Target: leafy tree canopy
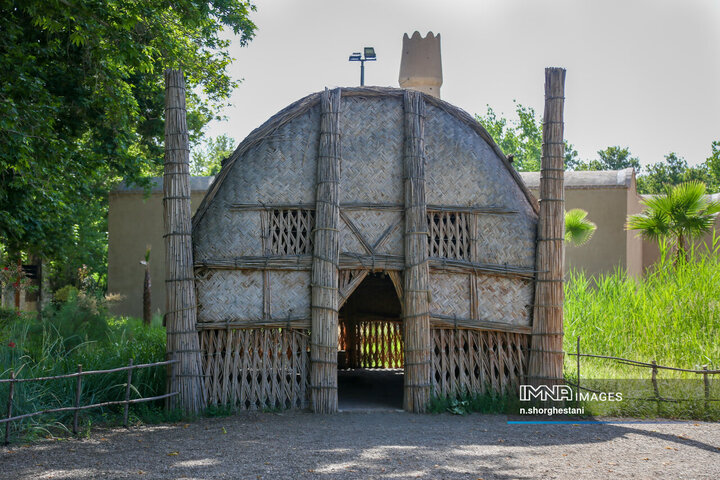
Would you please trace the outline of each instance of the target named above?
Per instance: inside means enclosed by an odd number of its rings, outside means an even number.
[[[214,138],[210,138],[193,149],[190,168],[191,175],[204,176],[209,176],[217,174],[220,170],[223,161],[232,154],[237,145],[233,138],[224,134]]]
[[[628,147],[611,146],[603,150],[597,152],[599,158],[585,162],[586,161],[578,161],[573,167],[574,170],[620,170],[632,167],[638,172],[642,169],[638,158],[632,156]]]
[[[499,115],[488,105],[485,115],[475,115],[476,120],[484,127],[506,155],[513,157],[513,165],[517,171],[540,171],[542,148],[542,122],[532,107],[526,107],[519,103],[515,102],[515,112],[518,118],[510,121]],[[565,141],[565,163],[567,168],[571,168],[579,162],[577,153],[571,144]]]
[[[0,0],[0,197],[0,241],[11,251],[32,249],[45,255],[62,255],[69,245],[75,245],[84,228],[97,230],[97,226],[82,225],[86,218],[99,221],[110,184],[121,178],[136,183],[161,169],[163,152],[164,68],[183,68],[188,86],[188,122],[192,141],[200,137],[203,126],[213,118],[213,112],[225,102],[236,83],[227,75],[229,41],[221,38],[223,28],[231,29],[243,45],[253,37],[255,27],[248,17],[254,6],[242,0]],[[84,212],[97,202],[99,211]]]

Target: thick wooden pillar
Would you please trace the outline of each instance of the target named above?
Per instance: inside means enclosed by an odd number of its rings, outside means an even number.
[[[177,391],[180,395],[171,398],[168,404],[170,408],[180,407],[185,413],[196,414],[204,410],[205,402],[202,373],[202,362],[196,325],[196,297],[194,282],[191,227],[189,155],[189,141],[186,120],[185,84],[181,70],[166,70],[165,75],[165,158],[163,192],[166,262],[166,323],[167,341],[166,346],[168,357],[180,361],[170,365],[169,391]]]
[[[316,207],[312,277],[311,309],[312,315],[311,344],[311,403],[313,411],[317,413],[333,413],[338,411],[337,380],[338,317],[339,304],[338,281],[339,247],[338,228],[339,216],[340,133],[339,126],[340,88],[331,92],[326,89],[321,98],[322,113],[319,152],[317,167]]]
[[[424,127],[425,105],[422,93],[408,90],[404,92],[404,126],[405,130],[404,151],[404,182],[405,228],[404,236],[405,256],[403,299],[405,359],[404,392],[404,409],[411,412],[424,412],[430,399],[431,383],[431,368],[429,302],[429,273],[427,248],[428,236],[424,165]]]
[[[528,370],[528,382],[534,385],[550,385],[563,382],[563,304],[564,298],[563,283],[564,219],[564,162],[563,119],[565,70],[561,68],[546,68],[545,73],[545,101],[543,125],[543,142],[542,151],[537,245],[536,256],[536,268],[538,272],[536,282],[531,348]]]

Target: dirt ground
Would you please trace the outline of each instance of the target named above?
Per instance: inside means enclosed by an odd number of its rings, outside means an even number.
[[[32,445],[15,444],[0,450],[0,479],[45,479],[116,478],[191,479],[212,478],[235,479],[392,479],[401,478],[462,479],[524,479],[569,478],[574,480],[611,478],[656,479],[720,479],[720,424],[696,422],[658,423],[620,423],[597,425],[507,425],[507,417],[499,415],[416,415],[398,412],[375,412],[343,413],[324,417],[303,412],[281,413],[246,413],[224,418],[203,419],[189,424],[175,424],[106,430],[94,429],[89,439],[45,441]]]

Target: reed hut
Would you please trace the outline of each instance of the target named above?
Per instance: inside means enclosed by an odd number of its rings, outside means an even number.
[[[250,134],[226,161],[193,218],[192,233],[199,338],[207,403],[246,408],[311,408],[317,412],[336,412],[338,358],[341,368],[404,367],[404,409],[422,412],[431,397],[514,389],[527,372],[534,303],[538,204],[489,134],[469,114],[441,100],[415,91],[391,88],[363,87],[320,91],[291,104]]]

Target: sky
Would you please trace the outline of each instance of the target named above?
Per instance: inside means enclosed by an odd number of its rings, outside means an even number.
[[[403,34],[418,31],[424,36],[430,31],[441,34],[443,77],[442,98],[472,114],[484,114],[488,105],[507,118],[515,118],[513,101],[532,107],[541,117],[544,98],[544,67],[557,66],[566,68],[565,138],[577,149],[582,160],[597,158],[596,151],[614,145],[628,147],[644,166],[660,161],[670,152],[675,152],[694,166],[711,155],[711,142],[720,139],[720,2],[713,0],[431,0],[254,0],[258,10],[250,16],[257,26],[256,37],[244,48],[234,41],[230,53],[237,60],[229,67],[232,78],[242,81],[230,99],[231,106],[222,111],[228,120],[212,122],[205,132],[212,137],[226,133],[238,142],[287,104],[326,87],[359,86],[359,62],[348,62],[348,56],[366,46],[374,46],[378,60],[365,66],[365,84],[397,87]]]

